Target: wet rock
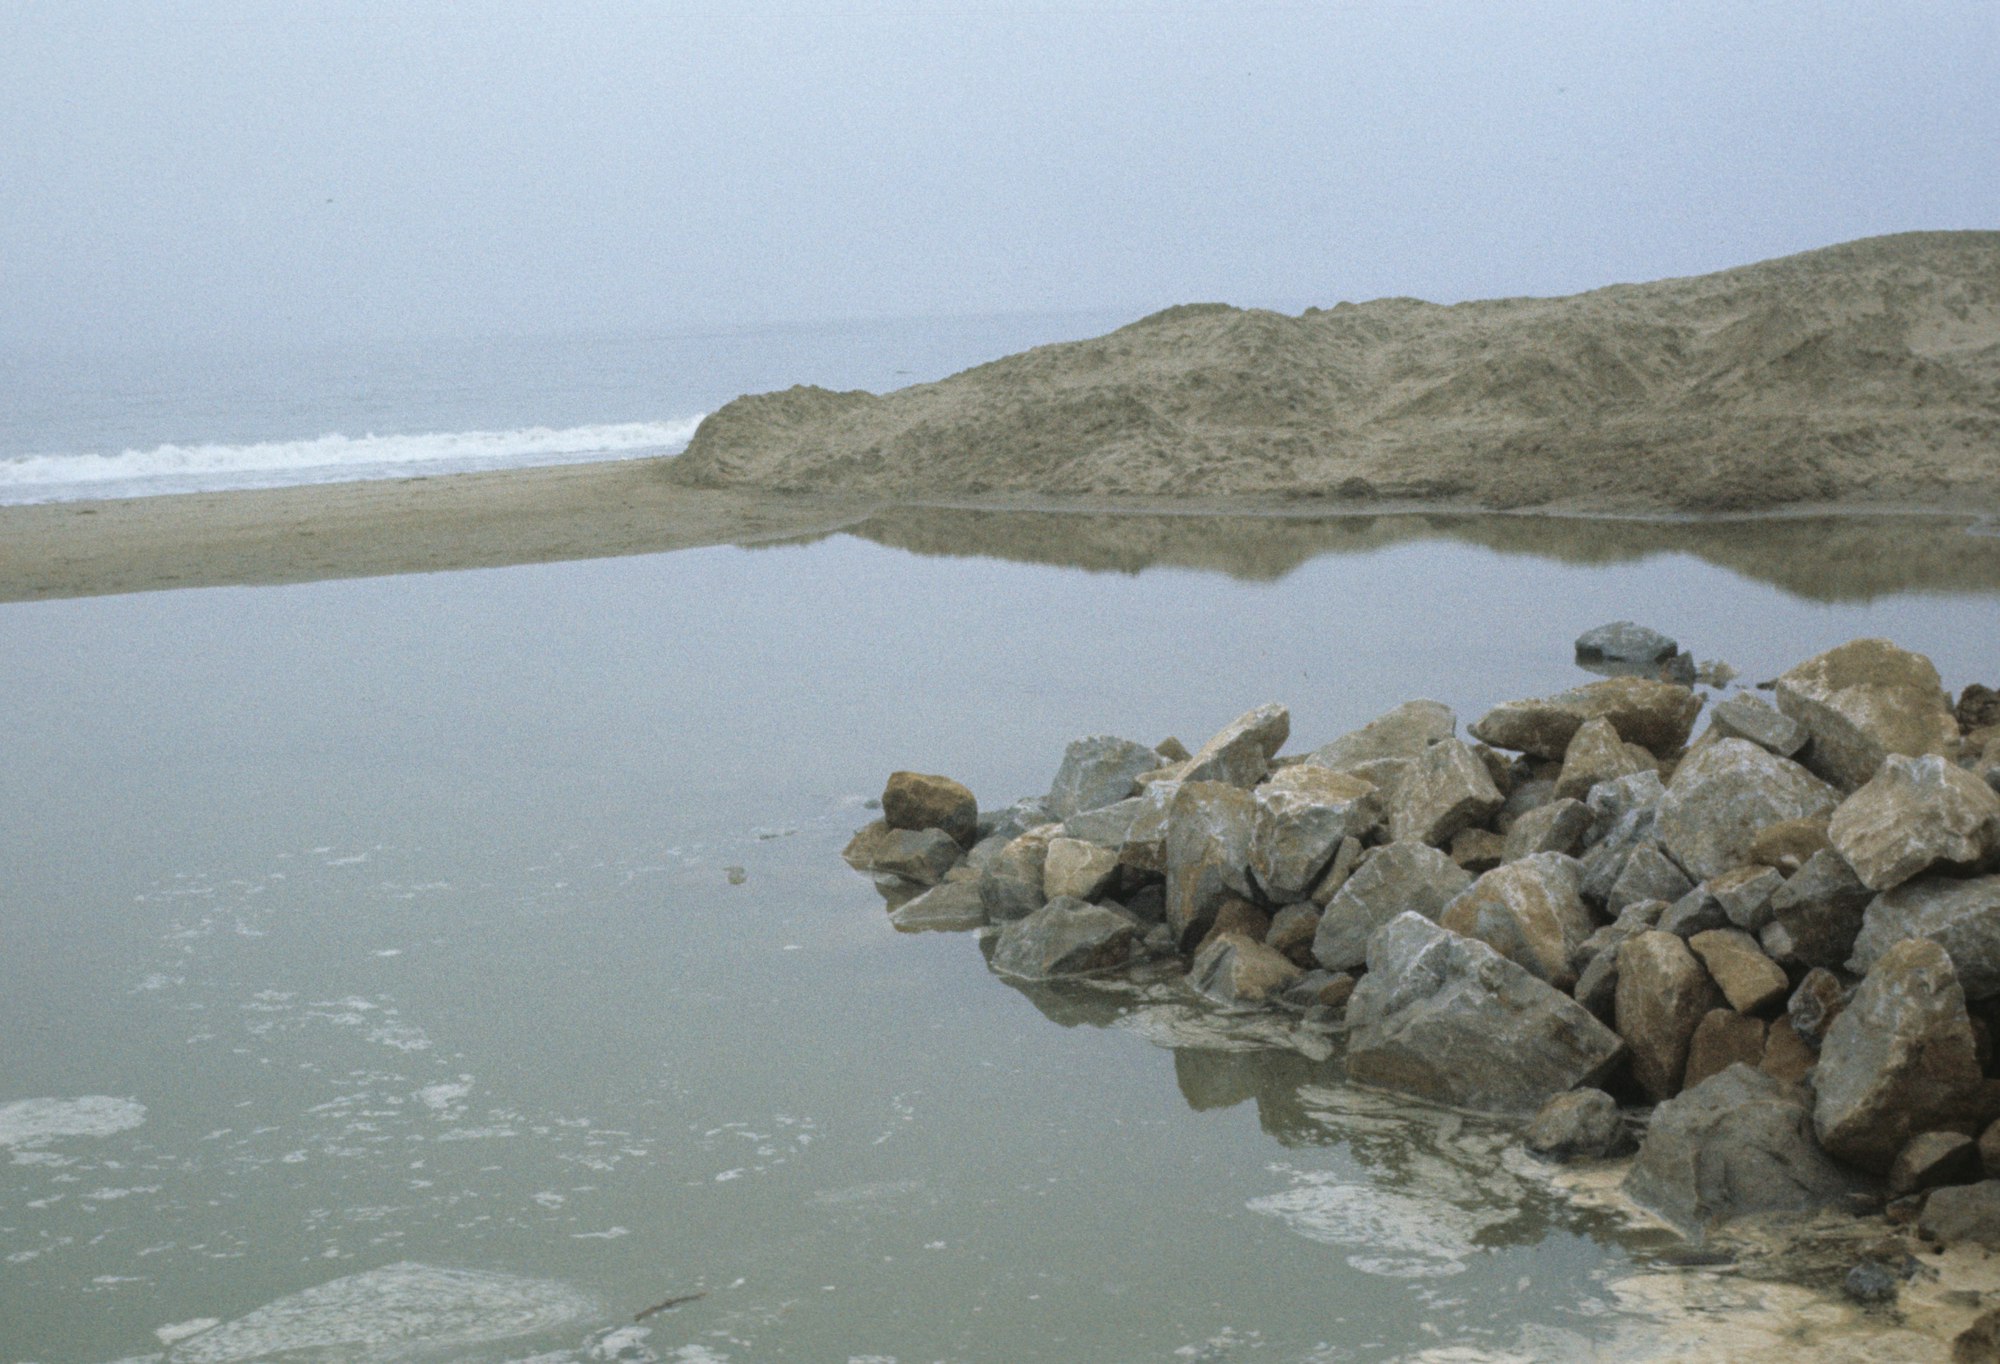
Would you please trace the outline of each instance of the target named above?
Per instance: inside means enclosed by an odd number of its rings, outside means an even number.
[[[1902,1196],[1943,1185],[1960,1184],[1978,1180],[1982,1174],[1978,1145],[1973,1138],[1960,1132],[1932,1131],[1914,1136],[1897,1155],[1888,1172],[1888,1186],[1891,1196]]]
[[[1842,1288],[1844,1294],[1852,1300],[1866,1304],[1876,1305],[1894,1302],[1900,1290],[1901,1280],[1895,1272],[1877,1261],[1865,1260],[1855,1265],[1843,1279]]]
[[[1719,737],[1732,737],[1747,740],[1780,757],[1794,758],[1810,737],[1804,726],[1758,697],[1743,692],[1717,703],[1711,714],[1711,722]]]
[[[883,819],[891,828],[915,831],[934,828],[942,830],[963,848],[969,848],[976,840],[978,810],[975,796],[967,787],[948,777],[904,771],[891,773],[881,797]]]
[[[1505,957],[1556,988],[1567,992],[1577,982],[1570,958],[1596,928],[1579,895],[1581,868],[1575,860],[1552,852],[1510,863],[1483,875],[1441,910],[1437,921],[1451,931],[1482,941]]]
[[[980,895],[990,920],[997,922],[1021,919],[1044,905],[1048,898],[1044,891],[1044,870],[1049,846],[1060,826],[1051,823],[1029,831],[1012,840],[988,863],[979,880]]]
[[[1413,841],[1441,847],[1461,829],[1485,823],[1505,803],[1486,766],[1469,746],[1452,738],[1430,745],[1418,759],[1401,786],[1390,809],[1389,830],[1393,841]]]
[[[1770,866],[1750,865],[1727,872],[1704,883],[1706,891],[1721,907],[1732,924],[1751,933],[1758,932],[1773,919],[1771,899],[1785,883],[1783,876]]]
[[[1525,1145],[1535,1153],[1554,1160],[1601,1159],[1620,1153],[1627,1139],[1620,1109],[1612,1096],[1600,1089],[1582,1088],[1554,1096],[1537,1113],[1525,1133]]]
[[[1787,1016],[1800,1037],[1816,1049],[1820,1045],[1834,1020],[1846,1006],[1849,998],[1849,990],[1831,970],[1816,967],[1806,973],[1788,1001]]]
[[[1192,949],[1207,932],[1222,901],[1231,896],[1250,898],[1254,893],[1248,879],[1248,861],[1254,825],[1254,802],[1249,792],[1231,784],[1202,781],[1182,782],[1168,810],[1166,846],[1166,921],[1182,950]]]
[[[1750,933],[1732,928],[1705,931],[1688,938],[1689,946],[1704,965],[1732,1008],[1742,1014],[1760,1014],[1774,1009],[1786,999],[1790,986],[1785,972],[1766,956]]]
[[[1414,759],[1432,744],[1455,736],[1456,718],[1450,708],[1431,700],[1416,700],[1405,703],[1310,753],[1307,763],[1343,772],[1384,759]]]
[[[1689,877],[1655,845],[1646,842],[1633,849],[1606,897],[1606,909],[1615,915],[1631,904],[1647,900],[1658,900],[1671,903],[1686,895],[1694,886]]]
[[[1238,717],[1204,744],[1191,758],[1181,779],[1186,782],[1216,782],[1247,789],[1263,779],[1270,770],[1270,762],[1290,734],[1290,720],[1287,708],[1274,702],[1257,707]]]
[[[1831,812],[1838,800],[1837,793],[1802,767],[1743,740],[1725,738],[1687,757],[1677,768],[1659,805],[1657,829],[1661,844],[1680,866],[1699,879],[1714,877],[1748,861],[1748,852],[1758,832],[1771,824]]]
[[[1684,1089],[1692,1088],[1735,1063],[1760,1069],[1764,1054],[1767,1032],[1765,1021],[1728,1009],[1714,1009],[1705,1015],[1690,1038],[1682,1084]]]
[[[1751,862],[1774,868],[1789,877],[1817,853],[1830,848],[1827,832],[1828,817],[1811,817],[1798,820],[1780,821],[1761,830],[1753,840],[1748,854]]]
[[[1623,1187],[1629,1198],[1694,1234],[1742,1215],[1767,1212],[1800,1213],[1843,1204],[1857,1186],[1813,1141],[1810,1116],[1799,1091],[1745,1065],[1734,1065],[1657,1107]]]
[[[1779,710],[1805,726],[1812,738],[1803,759],[1816,774],[1848,791],[1870,780],[1889,752],[1913,756],[1935,753],[1951,756],[1957,748],[1958,726],[1934,665],[1928,659],[1879,639],[1857,639],[1809,659],[1776,679],[1773,688]]]
[[[1365,839],[1381,822],[1381,806],[1374,785],[1359,778],[1308,764],[1284,770],[1254,790],[1255,813],[1249,864],[1259,884],[1274,902],[1282,903],[1307,898],[1344,839]]]
[[[1315,904],[1324,907],[1340,890],[1358,867],[1366,850],[1359,839],[1351,837],[1343,839],[1327,869],[1313,890],[1311,898]]]
[[[1871,973],[1882,956],[1899,941],[1918,937],[1936,942],[1949,954],[1961,988],[1969,999],[1979,1001],[2000,996],[2000,874],[1967,880],[1927,877],[1900,885],[1869,902],[1848,965],[1858,973]]]
[[[2000,1180],[1989,1179],[1975,1183],[1937,1188],[1930,1193],[1918,1222],[1918,1233],[1932,1243],[1946,1247],[1964,1244],[1978,1245],[1991,1250],[2000,1250]]]
[[[1802,1040],[1788,1017],[1779,1017],[1766,1031],[1764,1052],[1757,1068],[1783,1082],[1801,1083],[1817,1064],[1817,1053]]]
[[[1135,793],[1138,776],[1161,766],[1159,755],[1146,745],[1115,736],[1101,735],[1076,739],[1069,744],[1045,801],[1052,821],[1061,822],[1081,811],[1097,809],[1126,799]]]
[[[1936,755],[1916,758],[1887,754],[1874,776],[1838,806],[1829,821],[1828,838],[1865,886],[1878,891],[1889,890],[1929,869],[1962,870],[1974,867],[2000,848],[2000,795],[1978,778]]]
[[[1555,793],[1558,798],[1581,799],[1596,785],[1642,771],[1657,770],[1658,760],[1648,749],[1622,741],[1609,721],[1600,717],[1586,721],[1578,728],[1565,749],[1562,768],[1556,782]]]
[[[1671,934],[1655,930],[1633,936],[1619,947],[1615,1008],[1616,1030],[1630,1048],[1633,1079],[1645,1094],[1656,1102],[1672,1097],[1681,1088],[1689,1042],[1705,1014],[1722,1004],[1722,996],[1684,941]]]
[[[939,829],[908,830],[891,827],[886,821],[878,820],[866,826],[856,834],[843,851],[842,856],[856,870],[894,876],[925,886],[939,884],[959,859],[963,851],[952,836]]]
[[[1316,963],[1312,953],[1312,947],[1322,913],[1319,907],[1308,901],[1285,906],[1272,916],[1270,927],[1265,936],[1265,944],[1302,968],[1311,969]]]
[[[1023,918],[1007,923],[996,937],[991,963],[995,970],[1027,980],[1089,974],[1122,965],[1128,958],[1137,929],[1130,917],[1114,909],[1070,898],[1054,899]]]
[[[1770,904],[1775,924],[1785,932],[1784,951],[1772,951],[1773,944],[1767,940],[1766,949],[1785,966],[1843,967],[1852,953],[1872,896],[1838,854],[1829,848],[1814,854],[1773,894]]]
[[[1107,848],[1069,837],[1050,839],[1045,857],[1043,873],[1043,892],[1050,900],[1065,897],[1095,901],[1107,892],[1118,874],[1119,866],[1117,855]]]
[[[932,888],[906,902],[890,914],[891,923],[899,930],[906,932],[939,931],[964,931],[978,928],[988,921],[977,880],[947,882]]]
[[[1368,944],[1367,973],[1348,1002],[1348,1074],[1354,1081],[1459,1106],[1497,1112],[1532,1113],[1556,1093],[1601,1082],[1624,1054],[1619,1039],[1576,1003],[1479,942],[1454,934],[1416,913],[1402,913],[1378,931]]]
[[[1513,821],[1505,836],[1501,851],[1501,861],[1513,861],[1540,853],[1558,853],[1572,856],[1580,852],[1592,824],[1592,816],[1588,806],[1575,799],[1558,799],[1528,810]]]
[[[1560,760],[1576,732],[1586,721],[1597,718],[1607,719],[1622,740],[1641,745],[1659,757],[1674,753],[1685,744],[1703,702],[1688,687],[1628,676],[1593,683],[1550,697],[1503,703],[1468,729],[1474,737],[1495,747]]]
[[[1490,830],[1481,828],[1462,829],[1451,838],[1448,854],[1453,861],[1469,872],[1478,875],[1497,867],[1503,859],[1504,841],[1502,836]]]
[[[1196,956],[1188,977],[1190,986],[1207,998],[1228,1008],[1260,1008],[1275,1001],[1302,978],[1305,972],[1279,952],[1241,933],[1216,934]]]
[[[1885,1172],[1912,1134],[1965,1122],[1978,1100],[1982,1079],[1962,990],[1945,949],[1926,939],[1909,939],[1884,952],[1826,1033],[1816,1076],[1814,1120],[1822,1145],[1833,1155],[1870,1171]]]
[[[1420,843],[1393,842],[1368,852],[1350,878],[1327,904],[1315,937],[1313,951],[1320,965],[1332,971],[1351,971],[1366,962],[1369,939],[1379,928],[1407,909],[1433,921],[1450,901],[1472,884],[1473,878],[1440,851]]]
[[[1669,636],[1630,621],[1617,621],[1585,631],[1575,641],[1575,660],[1582,667],[1614,666],[1632,668],[1655,669],[1675,657],[1679,651],[1679,644]]]

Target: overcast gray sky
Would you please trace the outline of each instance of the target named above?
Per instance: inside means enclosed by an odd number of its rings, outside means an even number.
[[[30,346],[155,339],[660,330],[771,320],[1162,306],[1200,298],[1290,307],[1404,293],[1446,301],[1700,272],[1879,232],[2000,226],[2000,3],[1218,3],[853,0],[711,3],[108,3],[0,0],[0,342]]]

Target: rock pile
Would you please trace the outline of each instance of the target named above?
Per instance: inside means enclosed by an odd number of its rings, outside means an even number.
[[[1349,1079],[1451,1105],[1535,1117],[1530,1144],[1565,1157],[1611,1154],[1652,1107],[1627,1192],[1691,1231],[1748,1211],[1798,1211],[1964,1185],[1927,1224],[2000,1247],[2000,1093],[1991,1034],[2000,1022],[2000,715],[1985,687],[1969,687],[1955,709],[1930,661],[1882,640],[1856,640],[1808,660],[1768,684],[1776,705],[1745,691],[1720,700],[1695,738],[1704,699],[1684,683],[1631,674],[1493,708],[1458,737],[1456,716],[1436,701],[1414,700],[1311,752],[1282,757],[1290,714],[1276,703],[1250,710],[1195,751],[1098,735],[1070,744],[1048,793],[981,815],[970,790],[946,778],[896,772],[882,796],[883,819],[858,833],[844,855],[858,869],[927,887],[893,912],[899,928],[985,928],[994,969],[1027,979],[1102,972],[1150,959],[1181,958],[1190,988],[1226,1009],[1286,1008],[1345,1027]],[[1675,647],[1640,638],[1650,664]]]

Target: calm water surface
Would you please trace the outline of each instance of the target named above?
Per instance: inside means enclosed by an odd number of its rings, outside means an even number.
[[[1639,1335],[1612,1288],[1650,1243],[1568,1207],[1496,1128],[1344,1089],[1338,1068],[1211,1017],[1173,989],[1022,992],[988,973],[970,936],[894,934],[873,888],[837,858],[890,769],[951,772],[994,805],[1046,788],[1067,739],[1094,731],[1195,742],[1253,703],[1287,701],[1302,750],[1417,694],[1461,711],[1588,680],[1567,662],[1577,632],[1619,616],[1650,622],[1755,680],[1851,636],[1882,633],[1932,655],[1952,688],[1995,678],[2000,583],[1819,601],[1661,545],[1644,559],[1580,565],[1458,538],[1323,552],[1262,581],[1187,568],[1100,572],[836,537],[819,543],[348,582],[0,606],[0,1036],[0,1361],[311,1359],[805,1361],[1372,1360],[1450,1347],[1561,1358]],[[632,1324],[653,1303],[701,1291],[707,1295]]]

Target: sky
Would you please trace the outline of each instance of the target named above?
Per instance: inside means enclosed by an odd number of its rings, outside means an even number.
[[[1156,308],[1199,299],[1288,309],[1399,294],[1435,300],[1550,293],[1713,270],[1883,232],[2000,226],[2000,3],[1959,3],[1262,3],[658,0],[654,3],[202,3],[0,0],[0,346],[27,348],[238,339],[646,333],[774,321]]]

